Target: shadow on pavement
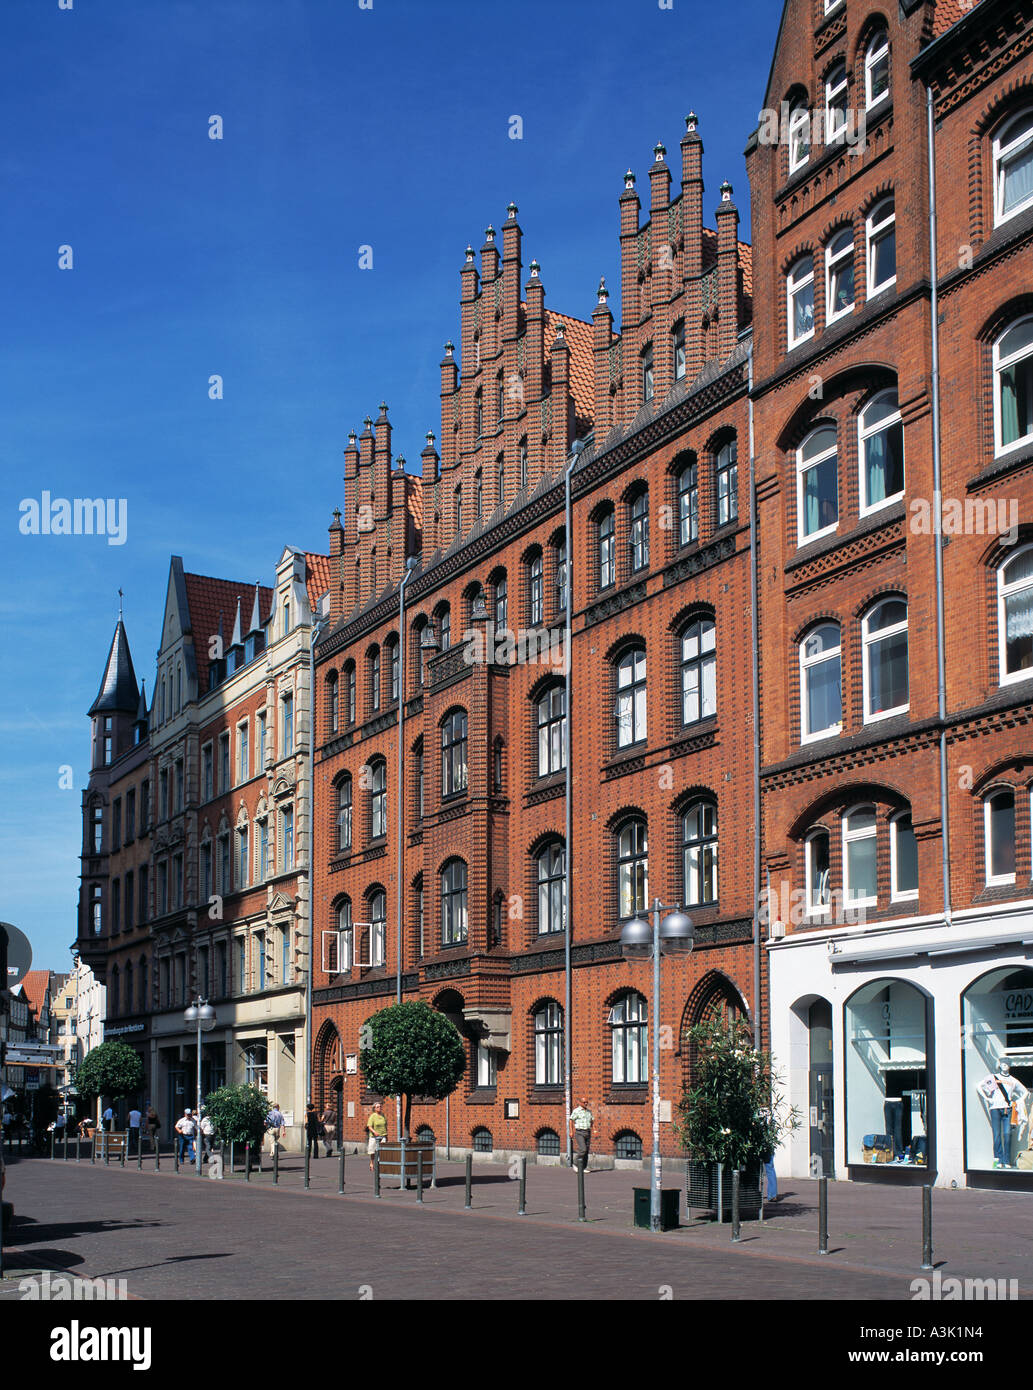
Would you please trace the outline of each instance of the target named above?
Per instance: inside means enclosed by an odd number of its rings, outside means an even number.
[[[159,1221],[135,1220],[103,1220],[57,1223],[39,1223],[33,1218],[16,1214],[9,1232],[9,1243],[15,1247],[35,1246],[40,1241],[65,1240],[88,1234],[102,1234],[164,1225]]]

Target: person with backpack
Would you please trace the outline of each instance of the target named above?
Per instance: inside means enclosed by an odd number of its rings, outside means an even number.
[[[319,1158],[319,1142],[321,1135],[322,1123],[313,1103],[309,1102],[306,1109],[305,1122],[306,1148],[306,1155]]]
[[[146,1112],[145,1119],[145,1126],[151,1143],[152,1151],[156,1153],[158,1149],[158,1136],[160,1129],[160,1119],[153,1105],[149,1105]]]

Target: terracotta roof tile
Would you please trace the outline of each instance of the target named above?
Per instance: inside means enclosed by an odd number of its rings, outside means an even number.
[[[36,1017],[39,1017],[50,980],[50,970],[30,970],[24,977],[22,983],[23,993]]]
[[[956,23],[970,13],[981,0],[935,0],[935,9],[933,21],[933,37],[938,38]]]
[[[546,309],[545,320],[545,334],[550,358],[552,344],[555,338],[556,324],[562,321],[564,328],[564,335],[569,348],[569,366],[570,388],[574,401],[578,435],[582,435],[590,430],[594,416],[594,372],[593,353],[594,329],[592,324]]]
[[[197,669],[199,695],[203,696],[208,691],[209,639],[218,633],[221,619],[224,644],[228,644],[232,635],[238,598],[241,606],[242,625],[249,623],[254,599],[254,584],[229,581],[188,573],[184,574]],[[272,608],[273,589],[259,585],[260,613],[267,617]]]
[[[305,551],[306,567],[306,585],[311,611],[316,615],[320,597],[329,591],[331,582],[331,564],[329,556]]]

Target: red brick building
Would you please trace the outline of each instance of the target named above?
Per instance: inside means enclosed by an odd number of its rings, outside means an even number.
[[[749,148],[755,270],[765,287],[754,315],[764,882],[771,885],[770,1038],[806,1122],[779,1159],[788,1171],[962,1182],[1029,1180],[998,1173],[985,1081],[1006,1061],[1025,1086],[1033,1085],[1033,977],[1027,949],[1033,927],[1029,836],[1033,595],[1027,575],[1032,451],[1033,39],[1029,4],[856,0],[789,0],[763,105],[782,118],[760,126]],[[893,1162],[872,1165],[873,1136],[891,1135]],[[1029,1144],[1024,1104],[1010,1155]]]
[[[345,506],[331,528],[331,625],[316,654],[314,1101],[339,1105],[344,1137],[362,1138],[368,1102],[358,1065],[360,1027],[373,1011],[401,997],[425,999],[457,1022],[468,1049],[468,1074],[449,1102],[416,1104],[412,1122],[454,1148],[558,1155],[565,1144],[566,1046],[572,1092],[592,1100],[598,1151],[636,1162],[651,1142],[651,966],[621,960],[620,926],[654,901],[690,904],[697,940],[691,959],[665,963],[661,1005],[662,1097],[676,1106],[688,1071],[684,1028],[716,1009],[753,1013],[759,953],[753,945],[752,762],[747,364],[752,298],[751,262],[728,184],[722,187],[715,232],[703,226],[702,142],[692,115],[681,143],[678,193],[662,144],[653,151],[646,218],[630,171],[620,201],[622,327],[616,332],[604,283],[590,323],[546,309],[543,275],[535,260],[522,286],[522,231],[511,203],[499,238],[489,227],[478,265],[469,246],[461,272],[459,351],[449,341],[441,365],[441,453],[429,434],[418,479],[393,460],[386,405],[345,450]],[[571,884],[566,905],[564,626],[572,571]],[[398,652],[399,587],[407,562],[404,679]],[[404,715],[402,843],[397,805],[400,693]],[[573,453],[571,547],[565,533],[564,470]],[[679,1151],[664,1112],[663,1151]],[[397,953],[400,848],[402,954]],[[565,953],[570,932],[570,1007]]]

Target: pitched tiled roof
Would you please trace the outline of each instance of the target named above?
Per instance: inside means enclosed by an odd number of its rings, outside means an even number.
[[[749,243],[738,241],[738,263],[743,276],[743,292],[748,297],[752,297],[752,248]],[[718,234],[714,229],[703,228],[702,266],[704,270],[713,268],[717,263]]]
[[[30,970],[24,977],[22,983],[23,993],[36,1017],[39,1017],[50,980],[50,970]]]
[[[586,434],[591,427],[594,415],[594,405],[593,324],[546,309],[545,318],[545,334],[547,355],[551,357],[551,350],[556,334],[556,323],[563,322],[564,336],[569,348],[569,372],[570,390],[574,400],[579,435]]]
[[[936,4],[933,21],[933,37],[938,38],[956,23],[970,13],[981,0],[936,0]]]
[[[253,604],[255,587],[253,583],[229,581],[184,572],[189,612],[190,629],[193,637],[199,693],[202,697],[208,691],[209,639],[219,631],[221,613],[223,640],[228,645],[232,633],[238,600],[240,601],[243,624],[248,622]],[[259,585],[260,611],[267,617],[273,604],[273,589]]]
[[[318,611],[319,598],[329,591],[331,579],[330,556],[305,551],[306,567],[306,585],[310,608],[315,616]]]

